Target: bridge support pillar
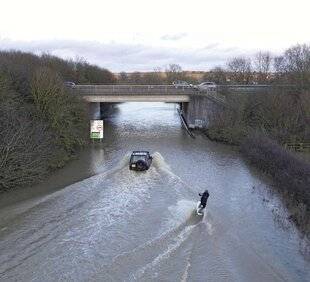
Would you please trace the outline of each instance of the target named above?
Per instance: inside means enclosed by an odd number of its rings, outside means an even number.
[[[181,102],[180,105],[180,110],[186,120],[187,120],[188,112],[188,104],[190,103],[186,102]]]
[[[115,106],[119,103],[100,103],[100,114],[102,119],[109,117],[115,110]]]
[[[209,124],[218,117],[219,111],[223,110],[222,106],[201,95],[200,96],[190,96],[190,103],[182,103],[183,110],[183,114],[188,124],[189,128],[207,128],[211,125]]]
[[[89,103],[89,118],[92,119],[101,119],[100,107],[100,103],[98,102],[93,102]]]

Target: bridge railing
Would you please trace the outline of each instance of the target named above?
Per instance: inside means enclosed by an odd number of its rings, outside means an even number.
[[[180,87],[176,88],[175,86],[171,85],[77,85],[72,89],[76,94],[85,95],[109,95],[113,94],[120,95],[125,94],[123,95],[130,94],[139,95],[139,94],[143,95],[148,94],[186,94],[195,92],[192,88]]]
[[[288,149],[293,150],[300,152],[310,152],[310,143],[308,142],[286,142],[285,144],[284,142],[284,147]]]
[[[227,93],[238,94],[266,93],[272,92],[275,93],[284,93],[289,91],[293,92],[296,91],[296,87],[289,85],[217,85],[216,88],[212,88],[202,91],[198,91],[193,88],[183,87],[177,87],[177,88],[173,85],[121,85],[114,84],[110,85],[77,85],[72,88],[73,92],[77,94],[86,95],[104,95],[115,94],[119,95],[126,94],[144,94],[183,94],[181,93],[192,94],[196,93],[201,94],[211,94],[213,95],[218,94],[218,95]]]
[[[300,90],[294,85],[274,85],[270,84],[272,85],[217,85],[217,91],[220,95],[220,93],[242,94],[269,94],[267,93],[282,94],[292,92],[296,92]]]

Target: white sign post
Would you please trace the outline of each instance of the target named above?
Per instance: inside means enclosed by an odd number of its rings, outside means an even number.
[[[103,132],[104,128],[103,124],[103,120],[91,120],[90,123],[90,138],[94,140],[95,139],[103,140]]]

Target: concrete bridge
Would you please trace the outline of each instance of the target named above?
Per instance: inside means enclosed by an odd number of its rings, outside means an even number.
[[[189,102],[190,98],[188,96],[193,95],[197,92],[190,88],[176,88],[172,85],[76,85],[73,89],[75,94],[82,96],[86,101],[91,102],[159,102]]]
[[[207,91],[200,92],[192,88],[184,87],[176,87],[172,85],[76,85],[73,89],[74,94],[78,95],[88,102],[110,103],[125,102],[175,102],[179,103],[184,102],[189,102],[192,97],[201,95],[218,103],[225,104],[225,101],[223,97],[217,93],[216,89],[211,89]]]
[[[73,93],[80,96],[89,103],[90,115],[90,119],[100,119],[109,106],[109,103],[130,102],[170,102],[180,104],[180,112],[190,128],[201,127],[207,128],[210,124],[210,122],[218,120],[224,108],[229,107],[225,99],[220,93],[244,94],[265,93],[281,93],[289,91],[296,91],[296,87],[291,85],[217,85],[217,87],[203,92],[191,88],[181,87],[177,88],[172,85],[77,85],[72,88]]]
[[[100,119],[100,117],[105,110],[107,103],[131,102],[165,102],[178,103],[180,104],[181,112],[188,123],[190,127],[195,127],[197,123],[200,126],[206,125],[207,119],[206,111],[210,112],[213,108],[225,106],[225,100],[217,93],[216,89],[211,89],[207,91],[201,92],[191,88],[181,87],[177,88],[172,85],[77,85],[72,88],[72,92],[76,95],[80,96],[90,104],[90,119]]]

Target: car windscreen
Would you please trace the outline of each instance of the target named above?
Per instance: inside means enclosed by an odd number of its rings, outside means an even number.
[[[144,160],[144,162],[147,158],[146,155],[133,155],[131,161],[133,162],[137,162],[139,160]]]

